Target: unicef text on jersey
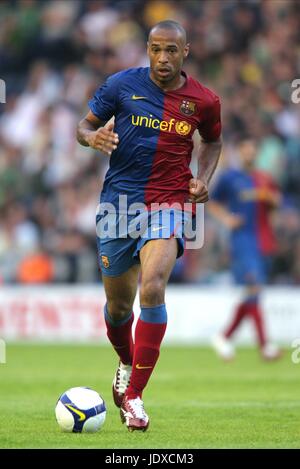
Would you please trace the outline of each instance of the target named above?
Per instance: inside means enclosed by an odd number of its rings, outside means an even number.
[[[202,247],[204,243],[204,204],[194,204],[187,202],[183,204],[175,203],[171,204],[165,203],[154,203],[147,205],[140,203],[135,203],[128,205],[126,195],[119,195],[119,199],[117,208],[113,203],[103,202],[98,205],[96,213],[96,228],[97,236],[101,239],[139,238],[146,239],[166,239],[172,237],[184,239],[185,249],[198,249]]]

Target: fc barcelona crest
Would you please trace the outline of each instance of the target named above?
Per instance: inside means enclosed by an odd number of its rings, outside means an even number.
[[[180,108],[180,112],[184,114],[185,115],[190,116],[194,114],[196,110],[196,104],[193,102],[187,100],[183,100],[181,103]]]

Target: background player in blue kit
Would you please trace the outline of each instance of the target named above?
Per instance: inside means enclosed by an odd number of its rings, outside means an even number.
[[[245,295],[242,301],[238,306],[230,323],[222,334],[216,336],[213,340],[213,345],[219,355],[225,359],[232,359],[236,353],[230,339],[246,317],[252,319],[256,330],[257,342],[263,359],[271,360],[279,358],[281,354],[278,348],[267,341],[265,327],[262,313],[259,303],[259,295],[263,284],[267,282],[268,274],[271,266],[272,256],[276,250],[276,242],[271,223],[270,217],[273,209],[279,206],[281,199],[280,192],[270,175],[255,169],[255,162],[257,150],[255,141],[250,136],[245,136],[239,141],[238,149],[242,168],[225,170],[217,182],[208,205],[209,212],[224,224],[231,232],[231,257],[232,273],[236,283],[246,286]]]
[[[178,204],[183,210],[185,202],[205,203],[208,199],[208,184],[217,165],[221,148],[220,102],[215,94],[182,71],[183,60],[188,56],[189,49],[184,29],[175,21],[163,21],[152,28],[149,35],[148,50],[150,67],[125,70],[112,76],[97,91],[89,103],[90,111],[78,126],[78,142],[110,155],[110,166],[106,175],[100,202],[117,211],[117,229],[124,214],[118,205],[119,195],[127,195],[127,213],[132,203],[143,203],[151,214],[153,203]],[[155,226],[149,226],[149,237],[104,239],[98,234],[99,259],[107,301],[105,308],[105,317],[108,337],[119,356],[120,361],[113,384],[113,394],[116,405],[120,407],[122,421],[126,423],[129,430],[147,430],[149,419],[143,407],[142,394],[158,359],[160,346],[166,330],[167,314],[165,303],[165,289],[176,258],[183,253],[183,239],[175,239],[172,229],[165,233],[165,227],[158,222]],[[192,136],[195,130],[199,130],[202,140],[199,150],[199,165],[197,177],[193,178],[189,165],[193,146]],[[140,295],[141,313],[136,326],[134,344],[132,339],[133,305],[137,290],[138,277],[141,271]],[[105,125],[113,115],[116,122]],[[97,218],[98,224],[102,221],[100,213]],[[157,239],[159,230],[162,235]]]

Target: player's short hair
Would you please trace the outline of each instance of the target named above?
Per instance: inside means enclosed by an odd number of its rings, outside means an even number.
[[[187,39],[186,31],[185,30],[181,24],[173,20],[165,20],[157,23],[153,26],[149,32],[148,39],[149,39],[151,34],[153,30],[158,29],[166,29],[175,31],[179,32],[182,36],[184,40],[184,43],[186,43]]]

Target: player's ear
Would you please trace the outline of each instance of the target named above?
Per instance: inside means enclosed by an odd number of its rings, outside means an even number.
[[[147,41],[147,53],[149,56],[149,49],[150,51],[149,46],[149,41]]]
[[[189,43],[185,45],[183,55],[184,59],[188,57],[189,53],[190,45]]]

